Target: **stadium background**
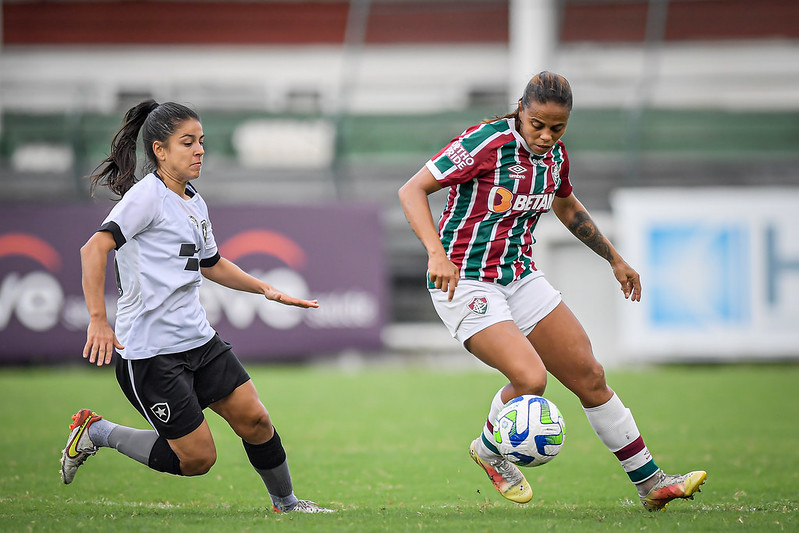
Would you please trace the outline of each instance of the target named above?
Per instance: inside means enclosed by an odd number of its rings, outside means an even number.
[[[799,243],[792,232],[799,182],[799,6],[791,0],[650,0],[272,1],[250,2],[123,1],[3,1],[0,63],[0,359],[7,362],[62,361],[79,352],[81,331],[77,249],[111,205],[106,197],[89,198],[85,175],[102,159],[126,109],[146,97],[188,103],[200,111],[208,141],[205,168],[199,186],[230,246],[250,238],[238,251],[246,268],[276,276],[284,288],[325,295],[331,311],[310,321],[275,321],[273,312],[244,301],[218,307],[219,328],[249,359],[260,360],[379,357],[468,359],[436,320],[422,281],[426,257],[401,214],[395,191],[436,151],[468,125],[510,109],[530,76],[543,68],[565,74],[575,91],[575,107],[566,137],[577,194],[642,275],[651,304],[625,305],[606,266],[548,216],[537,232],[536,261],[578,313],[603,364],[632,364],[648,361],[766,360],[799,358],[799,334],[793,331],[799,312]],[[445,198],[440,194],[430,199],[436,213]],[[661,252],[673,262],[650,263]],[[53,321],[36,322],[49,312]]]

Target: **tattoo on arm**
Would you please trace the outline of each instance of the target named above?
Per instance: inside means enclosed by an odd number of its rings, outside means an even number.
[[[587,246],[600,256],[610,262],[614,258],[606,241],[606,240],[587,212],[583,211],[579,211],[574,214],[572,221],[568,225],[568,229],[580,240]]]

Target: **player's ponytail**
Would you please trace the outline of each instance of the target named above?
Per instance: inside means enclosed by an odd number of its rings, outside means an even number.
[[[123,120],[123,125],[112,140],[110,155],[98,166],[90,177],[92,192],[98,184],[104,185],[121,198],[138,181],[135,174],[137,161],[136,152],[136,144],[140,130],[145,153],[144,173],[157,170],[158,162],[153,150],[153,142],[158,141],[166,143],[179,124],[188,119],[200,120],[198,114],[186,106],[171,102],[160,104],[151,99],[139,104],[128,110]]]
[[[136,182],[135,172],[137,163],[136,150],[137,139],[141,128],[151,111],[159,106],[154,100],[147,100],[128,110],[124,117],[121,129],[117,132],[112,141],[110,154],[94,171],[90,176],[92,193],[97,185],[105,185],[112,192],[121,198]]]
[[[528,108],[533,102],[542,103],[554,102],[565,106],[571,111],[573,103],[573,97],[569,82],[563,76],[547,71],[542,71],[533,77],[528,83],[522,97],[518,100],[522,108]],[[493,119],[483,121],[487,123],[502,119],[515,118],[518,123],[519,117],[519,106],[515,105],[513,111],[503,116],[498,116]]]

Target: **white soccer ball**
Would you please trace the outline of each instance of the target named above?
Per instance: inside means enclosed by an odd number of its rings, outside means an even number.
[[[500,411],[494,426],[494,443],[502,455],[518,466],[540,466],[552,460],[562,450],[565,434],[565,422],[556,405],[545,398],[533,395],[524,395],[513,399],[506,403]]]

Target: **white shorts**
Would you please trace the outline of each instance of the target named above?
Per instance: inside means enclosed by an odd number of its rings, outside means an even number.
[[[452,301],[448,301],[448,293],[439,289],[429,289],[435,309],[453,337],[462,343],[478,332],[496,323],[509,320],[514,322],[525,336],[531,332],[537,323],[555,309],[561,301],[561,293],[553,288],[539,271],[504,286],[499,284],[466,279],[460,279]]]

